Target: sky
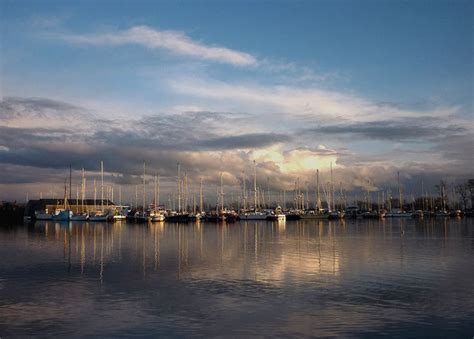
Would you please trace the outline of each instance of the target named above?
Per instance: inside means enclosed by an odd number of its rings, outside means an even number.
[[[30,199],[50,193],[61,195],[63,182],[72,164],[75,185],[80,181],[80,170],[84,167],[87,175],[89,196],[103,159],[107,185],[122,186],[125,197],[135,195],[135,185],[140,183],[144,160],[147,165],[147,192],[151,195],[153,176],[160,174],[163,198],[175,188],[177,162],[189,178],[193,190],[203,178],[207,192],[214,192],[222,172],[227,192],[238,189],[243,177],[252,180],[253,160],[257,163],[258,182],[274,191],[292,190],[298,177],[302,186],[314,187],[316,169],[320,170],[322,183],[328,183],[331,163],[337,185],[348,191],[369,190],[374,192],[395,186],[398,171],[406,191],[419,194],[422,180],[429,189],[441,179],[456,183],[473,176],[473,30],[474,4],[470,1],[160,1],[18,1],[0,0],[0,200],[23,199],[28,191]]]

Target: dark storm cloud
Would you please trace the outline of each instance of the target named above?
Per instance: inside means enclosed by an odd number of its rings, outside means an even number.
[[[30,146],[35,143],[59,141],[68,137],[69,131],[65,129],[58,129],[36,128],[33,129],[29,128],[15,128],[10,127],[0,126],[0,144],[5,145],[26,146]]]
[[[432,125],[428,117],[424,122],[419,119],[408,119],[404,122],[394,121],[383,121],[359,123],[331,125],[325,125],[305,130],[305,133],[323,134],[328,135],[346,136],[351,138],[368,139],[373,139],[404,142],[415,141],[431,141],[447,135],[463,134],[467,130],[463,127],[450,125],[442,127]]]
[[[65,175],[64,171],[48,168],[49,169],[28,166],[16,165],[5,164],[0,162],[0,184],[21,184],[32,183],[36,182],[38,177],[42,177],[41,178],[43,182],[52,182],[57,183],[63,181]],[[36,175],[32,175],[33,172]]]
[[[246,114],[231,114],[223,112],[194,112],[172,115],[154,115],[124,122],[87,117],[87,110],[76,106],[47,99],[29,98],[8,98],[2,101],[2,116],[6,125],[0,127],[0,163],[5,164],[27,166],[33,178],[35,174],[30,168],[48,168],[65,170],[71,165],[76,171],[83,167],[88,171],[98,172],[100,160],[104,161],[106,171],[123,173],[123,177],[114,178],[121,183],[136,183],[135,175],[142,173],[142,164],[145,159],[150,172],[158,172],[165,177],[175,175],[177,161],[194,170],[215,172],[228,165],[231,170],[233,164],[229,163],[223,165],[220,161],[209,163],[203,158],[190,157],[189,152],[236,150],[240,148],[250,148],[254,149],[290,140],[287,135],[272,133],[256,133],[224,136],[220,133],[230,133],[220,127],[223,121],[231,124],[247,118]],[[48,129],[42,112],[47,112],[48,119],[67,112],[79,123],[72,125],[66,123]],[[31,117],[30,126],[37,124],[34,128],[21,127],[11,127],[11,124],[18,126],[24,117]]]
[[[116,128],[96,131],[94,137],[97,141],[118,146],[145,148],[154,148],[158,150],[191,151],[220,150],[242,148],[258,148],[289,140],[288,136],[280,134],[266,133],[260,133],[231,136],[222,136],[221,133],[228,133],[228,130],[223,130],[220,126],[224,120],[228,124],[234,124],[245,118],[246,114],[234,114],[218,112],[190,112],[185,114],[148,116],[132,122],[124,129]]]
[[[211,150],[214,149],[230,149],[253,148],[258,148],[272,145],[272,144],[285,142],[290,141],[290,137],[286,135],[282,134],[270,133],[256,133],[252,134],[246,134],[234,136],[219,137],[205,140],[198,141],[197,147]]]

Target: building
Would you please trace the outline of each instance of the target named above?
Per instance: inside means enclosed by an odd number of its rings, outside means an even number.
[[[34,217],[36,211],[48,211],[48,213],[54,213],[55,210],[64,208],[64,199],[39,199],[37,200],[29,200],[26,206],[24,215],[27,216]],[[76,198],[71,200],[67,200],[67,206],[75,213],[90,212],[95,211],[102,208],[102,200],[98,199],[97,200],[91,199],[78,200],[76,205]],[[104,209],[109,209],[115,207],[115,205],[112,201],[103,199],[103,203]]]

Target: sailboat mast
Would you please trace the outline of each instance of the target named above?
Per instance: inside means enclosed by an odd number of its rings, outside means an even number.
[[[101,208],[103,213],[104,207],[103,202],[104,196],[104,192],[103,175],[103,162],[101,159]]]
[[[400,183],[400,173],[398,170],[397,175],[398,186],[399,194],[399,206],[401,212],[403,209],[403,202],[402,191]]]
[[[335,204],[334,189],[333,178],[333,174],[332,161],[331,164],[330,168],[331,172],[331,193],[330,191],[332,206],[332,210],[335,211]]]
[[[247,208],[247,195],[246,182],[245,171],[243,171],[243,178],[242,176],[243,184],[243,209],[246,210]]]
[[[178,202],[178,212],[181,212],[181,189],[180,172],[180,165],[178,162],[177,167],[177,184]]]
[[[256,162],[254,159],[254,207],[256,211],[257,209],[257,173],[256,166]]]
[[[200,213],[204,212],[203,211],[203,191],[202,180],[202,176],[200,179]]]
[[[138,209],[138,185],[135,185],[135,207],[137,211]]]
[[[157,210],[157,177],[155,174],[154,179],[154,209]]]
[[[221,171],[220,180],[220,197],[221,207],[221,211],[225,210],[224,209],[224,200],[223,183],[223,174]]]
[[[306,186],[306,208],[308,211],[309,207],[309,183],[307,182],[305,182]]]
[[[95,177],[93,181],[94,195],[94,213],[97,209],[97,203],[96,205],[97,193],[96,185],[96,181]]]
[[[298,210],[300,209],[301,197],[300,190],[299,177],[297,177],[296,186],[296,199],[295,197],[296,205],[296,209]]]
[[[158,174],[157,179],[157,190],[156,205],[159,206],[160,204],[160,177]]]
[[[184,179],[183,178],[183,182],[184,198],[185,196],[184,203],[184,208],[186,213],[188,212],[189,200],[188,180],[187,172],[185,172]]]
[[[321,208],[320,192],[319,177],[319,169],[317,169],[316,174],[316,202],[317,210],[319,211]]]
[[[67,182],[66,180],[68,179],[65,179],[64,188],[64,209],[68,208],[67,207],[68,200],[67,195],[67,186],[66,182]]]
[[[83,214],[84,210],[84,206],[85,190],[85,177],[84,168],[82,168],[82,179],[81,186],[82,184],[81,191],[81,211]]]
[[[267,175],[267,198],[265,202],[266,208],[270,208],[270,179]]]
[[[145,181],[146,165],[144,160],[143,165],[143,212],[145,212],[146,201],[146,192]]]

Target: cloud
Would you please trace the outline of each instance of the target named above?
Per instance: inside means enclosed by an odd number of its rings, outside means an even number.
[[[15,97],[5,97],[0,102],[0,126],[5,126],[17,128],[31,128],[41,130],[42,128],[55,129],[70,129],[73,125],[75,130],[87,131],[90,127],[88,122],[95,120],[91,111],[79,106],[61,101],[48,98],[30,97],[25,98]]]
[[[339,121],[344,122],[370,122],[390,119],[398,121],[417,118],[428,119],[432,117],[453,119],[453,117],[459,110],[459,106],[441,107],[429,110],[416,110],[404,109],[394,105],[378,103],[357,95],[340,91],[323,89],[315,86],[299,86],[265,85],[253,83],[234,83],[185,77],[169,80],[170,87],[179,94],[199,98],[206,98],[209,104],[226,105],[252,113],[273,112],[279,112],[294,119],[304,119],[308,121],[329,122]]]
[[[206,149],[244,149],[259,148],[272,145],[272,144],[285,142],[290,140],[289,136],[283,134],[269,133],[255,133],[251,134],[245,134],[241,135],[220,137],[211,139],[204,140],[199,142],[198,147]]]
[[[82,167],[86,168],[89,185],[98,174],[100,161],[104,159],[107,182],[123,186],[124,196],[134,196],[134,185],[141,182],[142,164],[146,160],[149,175],[160,174],[163,192],[174,192],[176,176],[176,163],[181,163],[183,172],[187,172],[193,187],[203,178],[209,196],[213,197],[220,173],[224,173],[226,190],[238,191],[243,171],[249,176],[253,172],[253,159],[258,163],[258,181],[266,187],[266,179],[271,178],[270,186],[273,192],[293,189],[296,178],[300,178],[301,183],[314,183],[316,169],[320,170],[322,183],[328,180],[328,168],[333,163],[335,181],[348,190],[361,188],[374,190],[384,186],[400,170],[407,175],[407,179],[426,173],[434,178],[447,177],[465,177],[473,166],[470,153],[473,137],[465,126],[440,126],[438,120],[428,123],[414,118],[403,121],[382,120],[378,122],[329,124],[313,127],[306,120],[295,125],[285,125],[284,133],[274,131],[267,116],[254,125],[255,114],[202,111],[184,112],[180,114],[155,114],[143,117],[111,120],[94,118],[89,109],[64,102],[41,98],[5,98],[0,104],[0,162],[2,173],[0,188],[3,193],[15,195],[16,189],[48,192],[56,184],[58,193],[71,163],[74,178],[78,178]],[[350,148],[336,147],[328,136],[338,139],[377,139],[390,145],[395,141],[428,140],[431,144],[423,149],[403,149],[395,147],[381,153],[355,151]],[[315,142],[315,135],[319,135],[326,142]],[[409,182],[416,185],[416,179]]]
[[[473,153],[474,137],[474,133],[470,132],[463,135],[457,135],[445,136],[440,142],[433,146],[433,151],[440,153],[444,159],[448,159],[452,161],[453,167],[458,167],[459,170],[463,168],[467,170],[470,169],[472,175],[474,175],[472,172],[474,167],[474,157]]]
[[[136,119],[130,118],[126,121],[99,120],[90,116],[87,109],[48,99],[34,99],[6,98],[0,105],[9,109],[2,111],[5,118],[0,123],[0,163],[45,168],[67,168],[71,163],[76,170],[84,167],[88,170],[97,171],[99,160],[105,160],[108,171],[131,175],[141,173],[141,163],[145,159],[154,171],[158,170],[165,175],[174,175],[175,165],[178,161],[190,167],[213,169],[222,168],[224,160],[229,167],[234,163],[231,159],[234,151],[265,148],[274,144],[283,143],[291,140],[288,135],[276,133],[236,133],[230,128],[235,122],[245,118],[246,114],[232,114],[220,112],[189,112],[184,114],[154,115]],[[72,124],[63,124],[59,127],[50,123],[50,119],[60,118],[56,109],[65,115],[71,114],[78,123]],[[31,124],[27,127],[18,127],[19,122],[27,119]],[[77,128],[86,125],[87,129]],[[23,109],[28,105],[28,110]]]
[[[452,125],[444,126],[434,125],[429,122],[423,122],[416,119],[407,119],[403,121],[374,121],[362,123],[324,125],[314,128],[305,130],[306,133],[315,134],[335,135],[339,137],[345,135],[350,138],[359,138],[373,140],[373,139],[393,141],[415,141],[420,140],[424,141],[439,140],[439,138],[449,135],[458,135],[466,132],[465,127]]]
[[[169,30],[160,30],[147,26],[135,26],[129,29],[110,33],[84,35],[70,34],[61,36],[63,39],[71,43],[78,44],[119,46],[131,44],[138,45],[151,49],[159,49],[166,50],[175,54],[194,58],[239,66],[253,66],[258,63],[257,59],[251,54],[228,48],[216,46],[210,46],[192,39],[182,32]]]

